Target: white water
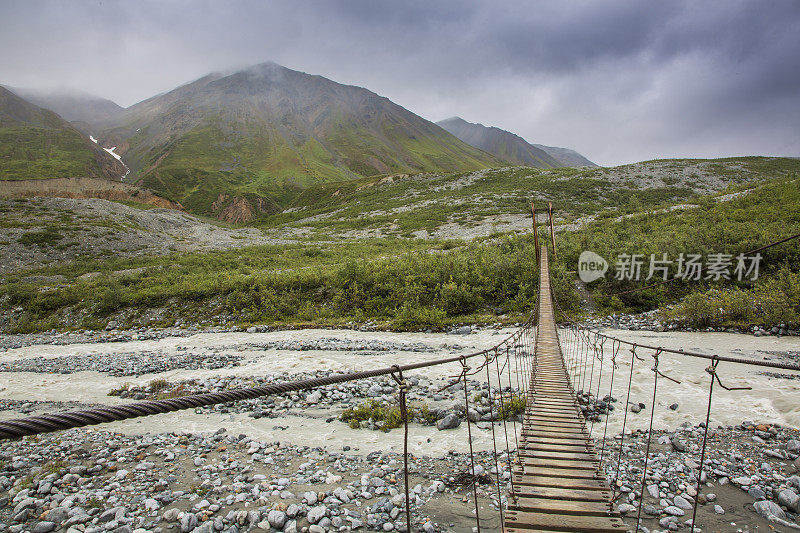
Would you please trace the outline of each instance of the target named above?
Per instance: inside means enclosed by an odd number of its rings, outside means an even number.
[[[180,346],[192,350],[218,349],[246,356],[239,367],[215,370],[177,370],[137,377],[115,377],[95,372],[81,372],[69,375],[30,373],[0,373],[0,397],[21,400],[73,401],[115,404],[129,401],[106,395],[109,390],[128,382],[142,386],[157,377],[173,381],[186,378],[202,378],[226,375],[255,376],[275,373],[323,370],[342,372],[405,364],[492,347],[512,330],[488,330],[467,336],[437,334],[307,330],[264,333],[199,334],[191,337],[117,343],[31,346],[0,353],[0,362],[37,356],[56,357],[67,355],[155,351],[174,353]],[[325,424],[325,419],[340,412],[321,408],[307,411],[308,416],[252,419],[246,415],[200,414],[187,411],[104,425],[98,428],[131,433],[174,431],[210,432],[224,426],[233,434],[244,433],[256,438],[338,449],[345,444],[363,453],[375,450],[401,450],[402,431],[381,432],[351,429],[339,420]],[[729,392],[715,387],[711,424],[735,424],[747,420],[800,426],[800,380],[776,379],[760,374],[764,369],[721,362],[718,371],[725,385],[751,385],[753,391]],[[654,427],[672,430],[685,421],[695,423],[704,419],[708,386],[707,361],[662,354],[659,369],[682,382],[678,385],[659,378]],[[800,351],[798,338],[755,337],[735,334],[661,333],[614,331],[615,335],[647,344],[763,359],[776,356],[771,353]],[[231,350],[237,343],[316,339],[321,337],[358,340],[378,340],[400,343],[423,343],[435,348],[436,352],[386,352],[368,356],[346,351]],[[467,431],[465,423],[455,430],[442,431],[412,424],[408,444],[412,453],[439,456],[451,449],[464,451]],[[653,379],[651,356],[642,352],[647,362],[635,362],[631,401],[648,405],[640,414],[628,414],[627,428],[645,428],[649,421]],[[631,353],[621,351],[614,375],[614,396],[624,402]],[[456,363],[409,373],[429,380],[436,388],[461,370]],[[473,440],[478,450],[491,448],[491,430],[473,428]],[[608,394],[611,349],[607,343],[600,395]],[[610,436],[621,429],[623,413],[620,408],[609,417],[608,432]],[[494,426],[499,444],[505,445],[502,425]],[[12,411],[1,411],[0,419],[20,416]],[[441,349],[443,343],[460,345],[462,350]],[[594,434],[602,437],[603,422],[595,425]],[[667,409],[672,402],[680,404],[676,412]],[[464,400],[460,394],[446,404]],[[572,347],[568,341],[563,343],[567,354]],[[595,366],[595,388],[600,365]],[[485,373],[470,378],[485,380]],[[275,426],[289,426],[284,431]]]

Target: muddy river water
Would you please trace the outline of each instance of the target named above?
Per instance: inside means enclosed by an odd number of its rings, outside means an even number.
[[[319,370],[342,372],[369,369],[467,353],[495,345],[513,330],[482,329],[469,335],[312,330],[259,333],[200,333],[193,336],[111,343],[58,345],[41,344],[0,352],[0,364],[33,357],[96,356],[142,352],[144,357],[167,357],[178,352],[211,351],[219,354],[229,350],[244,358],[240,365],[213,370],[176,369],[156,374],[118,377],[95,371],[79,371],[69,374],[29,372],[0,372],[0,399],[117,404],[131,401],[108,396],[108,391],[125,383],[143,385],[158,377],[171,381],[192,378],[202,379],[226,375],[257,376],[284,372],[295,373]],[[246,414],[196,413],[190,410],[99,426],[105,429],[128,433],[178,431],[201,432],[226,428],[229,432],[246,434],[258,439],[337,448],[348,446],[362,453],[402,449],[402,431],[353,430],[338,420],[326,423],[326,419],[340,414],[329,407],[316,406],[279,418],[253,419]],[[713,425],[736,424],[748,420],[800,427],[800,373],[722,362],[717,371],[727,386],[751,386],[748,391],[726,391],[719,387],[715,389],[711,419]],[[756,359],[797,362],[800,345],[798,337],[756,337],[740,334],[624,331],[606,330],[614,336],[644,344]],[[657,429],[673,429],[685,422],[697,423],[705,418],[709,376],[705,371],[709,361],[664,353],[660,357],[660,371],[681,383],[659,379],[653,426]],[[414,424],[410,433],[410,450],[415,454],[439,456],[452,449],[462,451],[466,441],[466,424],[447,432]],[[645,360],[634,363],[630,402],[646,404],[640,414],[628,413],[627,428],[646,428],[649,423],[653,382],[651,353],[640,351]],[[263,347],[286,341],[313,341],[325,338],[343,342],[383,342],[427,347],[427,351],[396,350],[376,351],[283,349]],[[607,422],[594,424],[593,433],[600,437],[605,429],[610,436],[620,432],[630,369],[630,352],[622,349],[617,358],[612,395],[620,400]],[[461,365],[454,363],[411,373],[432,384],[458,373]],[[608,394],[611,375],[611,345],[607,342],[599,396]],[[473,437],[478,450],[491,447],[491,430],[476,430]],[[20,417],[18,411],[0,411],[1,419]],[[596,390],[600,366],[597,360],[593,375]],[[564,339],[565,352],[574,349],[568,339]]]

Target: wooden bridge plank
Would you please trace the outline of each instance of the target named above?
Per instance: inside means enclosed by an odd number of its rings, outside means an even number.
[[[601,516],[608,516],[609,504],[604,501],[592,501],[570,500],[550,499],[527,497],[518,497],[514,508],[515,510],[536,512],[555,513],[570,515]]]
[[[601,533],[621,532],[629,530],[611,504],[612,493],[602,472],[582,414],[576,401],[558,339],[551,298],[547,250],[544,246],[541,252],[538,323],[535,340],[535,348],[526,408],[520,433],[522,440],[518,451],[519,463],[512,468],[513,496],[504,523],[506,533],[563,533],[568,532]]]
[[[530,512],[509,510],[505,517],[507,525],[521,530],[536,529],[548,529],[556,531],[568,532],[573,531],[587,533],[615,533],[626,531],[627,527],[620,519],[607,516],[598,517],[588,516],[578,516],[538,512]]]

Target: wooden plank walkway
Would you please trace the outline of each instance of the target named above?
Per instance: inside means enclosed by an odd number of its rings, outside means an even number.
[[[547,247],[543,245],[541,254],[538,327],[535,342],[535,361],[523,424],[519,453],[519,462],[512,471],[514,489],[505,518],[505,531],[509,533],[554,532],[578,532],[591,533],[624,532],[629,530],[611,504],[611,491],[602,472],[589,434],[571,387],[559,344],[551,299]]]

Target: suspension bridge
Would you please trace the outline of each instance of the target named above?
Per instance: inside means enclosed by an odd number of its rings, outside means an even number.
[[[589,533],[598,533],[626,531],[626,526],[613,509],[612,494],[601,468],[575,394],[560,346],[552,304],[547,247],[542,247],[540,254],[540,280],[538,304],[538,322],[534,351],[535,356],[522,427],[522,437],[517,454],[518,460],[513,473],[511,502],[505,516],[505,530],[510,533],[526,531],[579,531]]]
[[[697,471],[692,472],[697,494],[701,494],[708,428],[715,385],[734,391],[722,383],[716,369],[720,362],[727,362],[800,371],[800,366],[795,364],[707,354],[635,344],[570,321],[565,313],[559,312],[563,325],[558,328],[554,310],[560,308],[551,288],[550,266],[547,245],[540,246],[535,232],[539,270],[539,287],[537,305],[528,320],[496,346],[470,354],[358,372],[333,374],[319,378],[283,382],[256,387],[26,417],[0,421],[0,441],[27,436],[231,402],[312,389],[381,376],[391,376],[397,384],[397,402],[401,412],[404,435],[405,508],[406,529],[411,532],[413,508],[409,503],[408,436],[410,429],[406,398],[409,387],[403,373],[440,365],[460,365],[460,371],[448,386],[463,385],[467,440],[462,451],[469,451],[471,467],[467,475],[473,498],[476,530],[480,532],[482,526],[475,455],[472,435],[474,422],[470,408],[470,377],[485,375],[488,386],[494,479],[488,491],[499,515],[500,530],[510,533],[567,532],[601,533],[637,530],[641,522],[653,419],[659,378],[675,380],[659,371],[659,358],[662,354],[709,359],[709,385],[705,429]],[[617,510],[622,441],[611,471],[602,469],[602,460],[611,454],[606,445],[607,415],[598,453],[592,433],[596,421],[587,422],[579,397],[587,391],[597,399],[607,392],[600,387],[608,386],[608,397],[615,393],[615,374],[622,345],[630,349],[630,365],[625,402],[629,403],[634,364],[648,354],[653,358],[652,404],[641,482],[630,500],[637,505],[636,522],[624,521]],[[521,427],[502,413],[511,402],[524,398],[525,404]],[[625,440],[628,411],[626,407],[620,439]],[[695,499],[691,524],[694,528],[699,497]],[[604,362],[610,368],[610,380],[603,381]],[[610,343],[610,362],[603,346]],[[511,473],[507,484],[503,473]]]

